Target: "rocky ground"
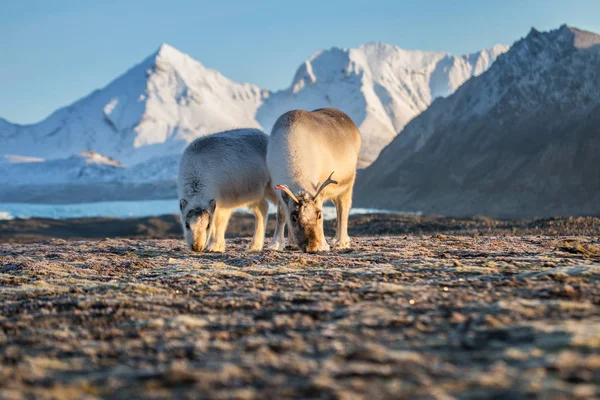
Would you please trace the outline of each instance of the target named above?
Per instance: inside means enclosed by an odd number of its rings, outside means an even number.
[[[0,398],[162,398],[169,397],[263,399],[268,398],[568,398],[600,397],[600,226],[598,217],[528,221],[499,221],[479,218],[456,220],[433,217],[400,217],[393,225],[388,217],[369,216],[353,220],[354,249],[310,256],[297,251],[244,253],[248,238],[230,238],[225,254],[194,254],[185,249],[181,240],[137,237],[73,241],[55,239],[32,243],[11,243],[4,235],[0,250]]]

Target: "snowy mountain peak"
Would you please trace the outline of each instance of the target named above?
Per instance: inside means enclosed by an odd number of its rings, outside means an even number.
[[[204,70],[205,73],[212,73],[221,74],[217,71],[208,69],[197,60],[185,53],[166,43],[163,43],[156,52],[149,56],[147,60],[149,60],[154,68],[167,70],[172,69],[181,74],[187,74],[189,69],[192,68]]]
[[[319,51],[315,53],[299,67],[293,81],[294,86],[301,80],[308,78],[311,84],[319,80],[330,81],[334,79],[340,71],[344,74],[348,74],[348,66],[356,62],[350,56],[350,50],[336,47],[332,47],[329,50]]]
[[[347,113],[358,125],[363,137],[363,143],[359,164],[365,166],[371,163],[379,153],[411,119],[427,108],[435,98],[449,95],[468,79],[485,71],[508,47],[501,45],[469,55],[458,57],[445,53],[402,49],[397,46],[379,42],[372,42],[355,48],[348,49],[335,47],[315,53],[300,65],[289,88],[273,93],[258,110],[256,118],[266,131],[270,131],[277,118],[283,113],[292,109],[314,109],[324,107],[336,107]]]
[[[500,102],[505,103],[507,99],[506,95],[513,82],[520,82],[518,86],[531,104],[538,103],[533,94],[543,90],[543,96],[557,100],[563,88],[556,85],[557,90],[545,92],[548,88],[542,80],[562,63],[567,63],[573,60],[573,55],[577,53],[600,50],[600,35],[571,27],[566,24],[557,29],[546,32],[541,32],[532,27],[528,35],[514,43],[508,52],[499,58],[489,71],[481,77],[482,82],[471,80],[461,88],[458,94],[462,101],[456,103],[460,107],[465,117],[473,113],[483,115]],[[576,98],[572,104],[580,104],[596,94],[588,92],[589,85],[587,84],[574,93]],[[569,72],[564,79],[573,79],[574,74]],[[594,65],[581,65],[581,69],[592,67]],[[552,80],[563,80],[556,76],[547,79]],[[477,94],[472,88],[477,86]],[[521,101],[521,107],[527,101]],[[485,91],[480,89],[486,87]]]
[[[19,126],[0,120],[0,137],[2,141],[2,154],[14,154],[51,159],[64,159],[82,151],[97,151],[131,165],[158,156],[180,153],[187,143],[198,137],[216,131],[244,126],[259,127],[254,117],[257,109],[265,96],[257,86],[231,81],[217,71],[205,67],[188,55],[167,44],[162,44],[158,50],[103,88],[95,91],[67,107],[58,110],[40,123],[24,126]]]
[[[187,54],[182,52],[176,48],[166,43],[163,43],[156,52],[155,55],[158,57],[166,57],[166,58],[170,57],[174,58],[189,57]]]

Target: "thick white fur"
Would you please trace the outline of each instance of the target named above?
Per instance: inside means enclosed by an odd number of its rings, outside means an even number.
[[[270,136],[267,153],[267,164],[273,186],[280,184],[287,185],[294,194],[303,191],[314,194],[320,185],[334,171],[332,178],[340,183],[327,185],[319,197],[319,203],[330,199],[335,203],[337,214],[337,230],[333,245],[338,248],[345,248],[349,246],[349,237],[347,231],[347,224],[361,143],[360,131],[347,115],[336,109],[327,108],[313,111],[296,110],[285,113],[276,122]],[[285,247],[284,230],[286,220],[289,220],[288,206],[283,200],[281,192],[277,191],[278,205],[275,235],[268,248],[282,251]],[[321,250],[327,250],[328,246],[323,238]]]
[[[197,250],[204,250],[220,252],[225,250],[225,233],[232,211],[236,208],[248,206],[253,211],[256,221],[255,231],[248,250],[253,251],[262,250],[268,214],[268,198],[275,203],[275,194],[271,186],[265,158],[268,140],[268,136],[256,129],[238,129],[217,133],[199,138],[188,145],[181,158],[178,179],[178,191],[181,204],[181,222],[187,244],[191,249],[194,242],[194,227],[191,231],[186,228],[186,222],[193,224],[199,209],[205,217],[210,216],[210,230],[206,232],[206,243],[196,243]],[[210,202],[214,198],[216,206],[212,212]]]

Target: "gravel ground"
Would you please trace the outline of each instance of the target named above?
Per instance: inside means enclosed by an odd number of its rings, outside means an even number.
[[[432,215],[377,214],[351,215],[349,222],[349,231],[352,236],[365,236],[423,234],[482,235],[510,236],[521,235],[571,236],[600,236],[600,217],[561,217],[538,219],[502,220],[484,217],[454,218]],[[86,239],[97,240],[107,238],[123,237],[130,238],[182,238],[179,215],[163,215],[152,217],[119,219],[102,217],[65,219],[34,218],[26,219],[0,220],[0,242],[21,243],[33,243],[58,238],[69,240]],[[227,237],[251,237],[254,229],[254,218],[247,214],[234,214],[227,229]],[[328,236],[334,236],[335,221],[325,221],[325,231]],[[272,214],[268,221],[268,238],[272,237],[276,219]]]
[[[493,231],[488,220],[477,220],[464,229],[422,229],[395,236],[367,236],[381,227],[381,220],[354,239],[353,250],[312,255],[295,251],[244,253],[248,238],[232,238],[225,254],[192,254],[179,239],[116,239],[0,244],[0,398],[164,398],[169,397],[259,399],[274,398],[537,398],[591,398],[600,396],[600,246],[597,220],[558,220],[539,235],[510,235],[513,229]]]

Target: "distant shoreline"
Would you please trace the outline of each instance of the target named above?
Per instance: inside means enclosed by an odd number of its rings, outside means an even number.
[[[158,216],[168,214],[175,214],[179,212],[179,201],[175,198],[160,200],[148,200],[144,199],[136,200],[102,201],[66,203],[34,203],[12,202],[0,202],[0,220],[19,218],[42,218],[65,219],[98,217],[119,218],[137,218]],[[389,210],[355,208],[351,209],[350,214],[371,214],[375,213],[398,214],[421,214],[417,212],[405,212]],[[324,220],[337,218],[333,203],[326,203],[323,212]],[[275,214],[276,210],[275,205],[269,204],[269,214]],[[242,214],[250,211],[243,207],[236,210]]]
[[[176,181],[172,180],[147,183],[122,183],[118,182],[83,184],[60,184],[38,185],[8,185],[0,188],[0,203],[58,204],[89,203],[93,202],[116,201],[161,200],[177,199]]]

